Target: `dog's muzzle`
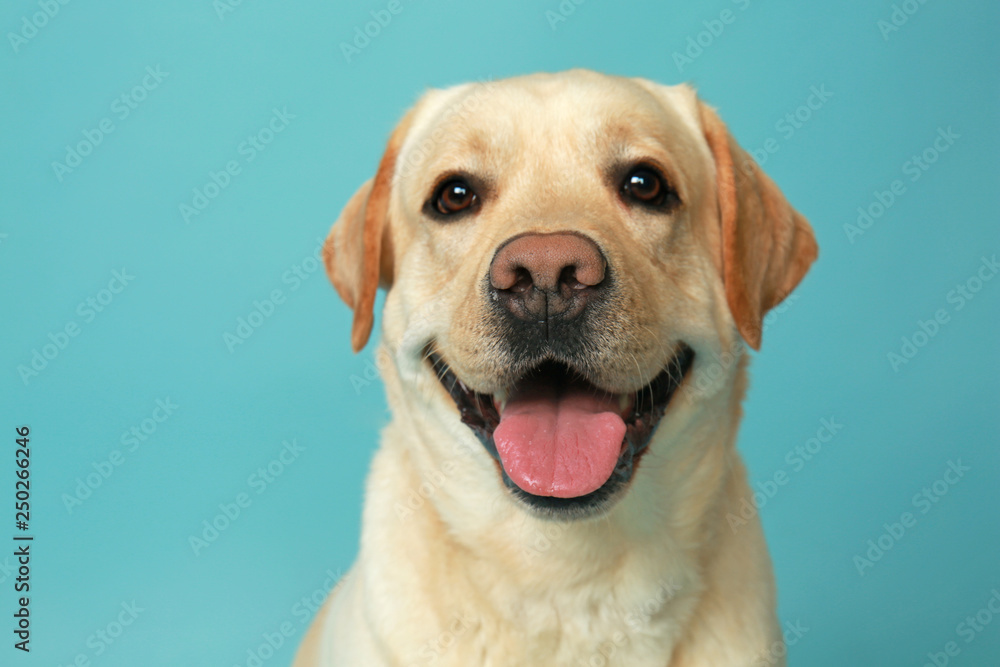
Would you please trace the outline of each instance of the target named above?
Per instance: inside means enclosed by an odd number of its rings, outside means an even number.
[[[469,426],[500,465],[503,480],[511,492],[534,509],[564,518],[584,516],[603,508],[629,483],[637,464],[672,397],[692,365],[695,353],[685,343],[675,343],[668,363],[650,383],[635,392],[610,392],[592,383],[609,336],[610,316],[621,300],[615,296],[614,275],[597,243],[579,233],[565,233],[519,235],[502,244],[494,255],[484,285],[503,350],[505,379],[493,378],[497,393],[485,394],[470,389],[447,364],[447,350],[436,349],[432,340],[425,352],[438,377],[455,402],[464,423]]]
[[[595,387],[570,365],[552,360],[539,363],[508,390],[491,395],[473,391],[453,373],[442,356],[432,346],[426,353],[435,373],[456,404],[462,421],[474,432],[489,453],[499,462],[504,483],[516,496],[541,514],[556,518],[582,518],[606,508],[631,480],[637,465],[672,398],[693,364],[694,352],[688,345],[679,344],[668,365],[647,385],[632,393],[611,393]]]

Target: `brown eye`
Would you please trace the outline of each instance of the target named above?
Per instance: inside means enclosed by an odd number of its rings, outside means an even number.
[[[478,203],[478,197],[466,181],[462,179],[451,179],[440,186],[434,198],[434,207],[438,213],[445,215],[452,215],[470,209]]]
[[[645,166],[639,166],[630,171],[626,177],[622,186],[622,196],[627,200],[654,207],[663,207],[672,199],[676,200],[676,194],[666,183],[661,175],[652,168]]]

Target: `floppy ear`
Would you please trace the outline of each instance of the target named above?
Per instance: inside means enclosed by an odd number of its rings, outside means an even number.
[[[760,347],[764,314],[783,300],[799,283],[818,254],[818,247],[808,221],[792,208],[772,180],[760,170],[750,155],[737,145],[714,110],[699,100],[699,111],[704,133],[716,164],[718,201],[721,223],[723,280],[730,311],[743,338],[757,351]]]
[[[323,247],[323,256],[328,276],[342,299],[354,312],[351,339],[353,351],[359,352],[368,341],[374,323],[374,305],[378,286],[390,288],[393,278],[392,240],[388,216],[389,202],[397,155],[410,125],[412,113],[408,113],[391,135],[375,176],[363,184],[350,199],[335,222]]]

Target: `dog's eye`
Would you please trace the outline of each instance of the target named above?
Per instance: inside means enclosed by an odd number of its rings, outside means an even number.
[[[677,195],[658,172],[652,168],[644,165],[640,165],[631,170],[627,175],[622,185],[622,197],[626,200],[652,207],[660,208],[667,207],[677,201]]]
[[[464,179],[450,179],[441,185],[436,192],[433,200],[435,210],[444,215],[452,215],[472,208],[478,204],[478,196]]]

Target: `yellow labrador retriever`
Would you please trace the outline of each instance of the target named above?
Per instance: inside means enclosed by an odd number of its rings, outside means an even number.
[[[576,70],[430,91],[406,114],[391,137],[376,174],[348,202],[324,246],[329,277],[354,314],[351,341],[356,352],[369,340],[378,286],[387,289],[378,357],[392,413],[368,477],[359,559],[322,608],[298,652],[297,667],[542,666],[716,667],[785,664],[770,559],[757,518],[732,520],[751,493],[735,441],[747,379],[747,346],[759,348],[764,315],[794,289],[818,254],[811,228],[731,137],[714,111],[698,99],[693,89]]]

